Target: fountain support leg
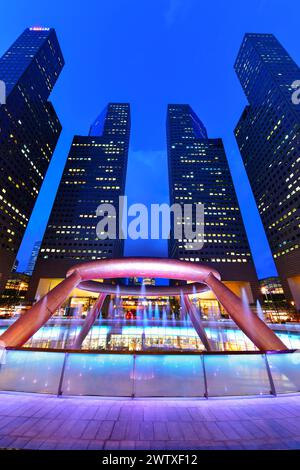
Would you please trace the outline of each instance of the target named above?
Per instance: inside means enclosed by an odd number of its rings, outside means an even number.
[[[0,336],[0,340],[5,343],[6,347],[12,347],[16,348],[21,347],[42,327],[62,304],[71,292],[81,280],[80,274],[75,270],[73,273],[59,284],[41,299],[26,313],[17,320]]]
[[[211,349],[208,339],[200,318],[200,315],[191,301],[188,295],[184,295],[183,298],[186,310],[197,333],[207,351],[210,351]]]
[[[232,319],[237,325],[254,344],[258,349],[263,351],[272,350],[287,350],[287,348],[284,344],[278,337],[258,316],[253,313],[249,307],[245,307],[241,299],[211,273],[210,273],[204,281],[209,288],[211,289]]]
[[[72,349],[80,349],[84,340],[88,334],[90,330],[94,324],[102,307],[105,300],[107,296],[107,294],[101,293],[99,296],[90,312],[89,312],[81,329],[78,335],[75,340],[74,344],[72,345]]]

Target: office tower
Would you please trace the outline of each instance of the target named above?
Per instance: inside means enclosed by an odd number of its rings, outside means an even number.
[[[0,304],[6,315],[10,315],[16,313],[20,313],[22,303],[25,299],[28,290],[29,282],[30,277],[24,273],[16,272],[12,271],[8,277],[4,288],[0,296]]]
[[[30,276],[32,275],[37,259],[41,244],[41,241],[37,241],[34,245],[32,251],[25,273],[26,274]]]
[[[92,125],[88,136],[74,136],[61,180],[33,275],[30,291],[31,297],[43,295],[52,286],[65,276],[68,269],[73,265],[82,262],[100,259],[121,257],[123,253],[123,241],[119,239],[99,240],[96,233],[96,225],[102,218],[96,215],[96,209],[101,204],[113,204],[116,209],[116,216],[118,220],[119,196],[124,196],[130,131],[130,105],[125,103],[110,103]]]
[[[189,105],[173,104],[168,106],[167,121],[167,135],[170,199],[170,203],[191,204],[203,203],[204,207],[204,244],[202,250],[191,250],[187,239],[175,240],[171,235],[169,243],[169,257],[184,260],[209,264],[216,266],[222,277],[236,293],[241,294],[242,288],[246,290],[249,299],[252,303],[257,296],[258,284],[247,239],[222,140],[209,138],[206,129],[201,121]]]
[[[57,38],[55,30],[50,28],[30,28],[25,30],[15,42],[0,59],[0,80],[5,83],[6,95],[6,104],[0,105],[0,291],[4,286],[12,268],[24,233],[42,183],[61,131],[61,125],[51,103],[48,99],[63,67],[64,61]]]
[[[267,236],[269,241],[279,275],[282,281],[286,296],[290,301],[294,300],[298,309],[300,309],[300,147],[300,105],[293,99],[295,91],[293,87],[294,81],[300,79],[300,69],[286,51],[272,34],[246,34],[236,60],[235,69],[249,103],[244,110],[235,130],[235,134]]]

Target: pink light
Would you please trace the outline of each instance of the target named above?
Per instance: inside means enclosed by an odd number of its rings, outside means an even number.
[[[33,26],[35,27],[31,27],[30,30],[31,31],[48,31],[51,29],[47,27]]]

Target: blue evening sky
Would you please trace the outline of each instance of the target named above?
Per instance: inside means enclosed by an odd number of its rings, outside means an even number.
[[[46,2],[39,0],[3,0],[1,4],[0,27],[0,55],[5,51],[26,27],[36,25],[52,27],[56,29],[66,64],[51,97],[63,127],[63,131],[27,229],[18,256],[21,270],[25,269],[34,241],[42,239],[73,134],[86,134],[92,122],[109,101],[131,102],[132,112],[132,128],[126,191],[130,202],[168,202],[165,123],[167,103],[189,103],[206,125],[210,137],[223,137],[259,278],[276,274],[275,268],[233,134],[233,130],[246,103],[244,95],[233,69],[235,58],[245,32],[273,32],[295,60],[300,64],[299,19],[299,2],[295,0],[217,0],[213,1],[191,0],[75,0],[71,1],[53,0]],[[127,241],[125,248],[125,255],[167,256],[166,241],[145,241]]]

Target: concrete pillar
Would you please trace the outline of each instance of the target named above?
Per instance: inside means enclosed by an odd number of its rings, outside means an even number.
[[[96,320],[105,300],[108,294],[100,293],[98,298],[95,303],[93,307],[88,314],[82,327],[78,335],[75,340],[74,344],[72,345],[72,349],[80,349],[83,342]]]
[[[201,320],[200,315],[197,311],[194,305],[191,301],[188,295],[183,295],[185,307],[189,315],[193,325],[198,335],[207,351],[210,351],[211,349],[208,339]]]
[[[258,349],[263,351],[272,350],[287,350],[288,348],[284,344],[268,326],[255,314],[251,311],[249,307],[244,305],[241,299],[237,296],[211,273],[203,280],[209,288],[210,287],[231,318],[255,345]]]
[[[42,327],[55,312],[60,307],[71,292],[81,280],[81,278],[78,272],[74,271],[73,273],[53,289],[33,306],[28,312],[23,315],[4,332],[0,337],[0,341],[3,341],[7,347],[13,347],[17,348],[22,346]]]

